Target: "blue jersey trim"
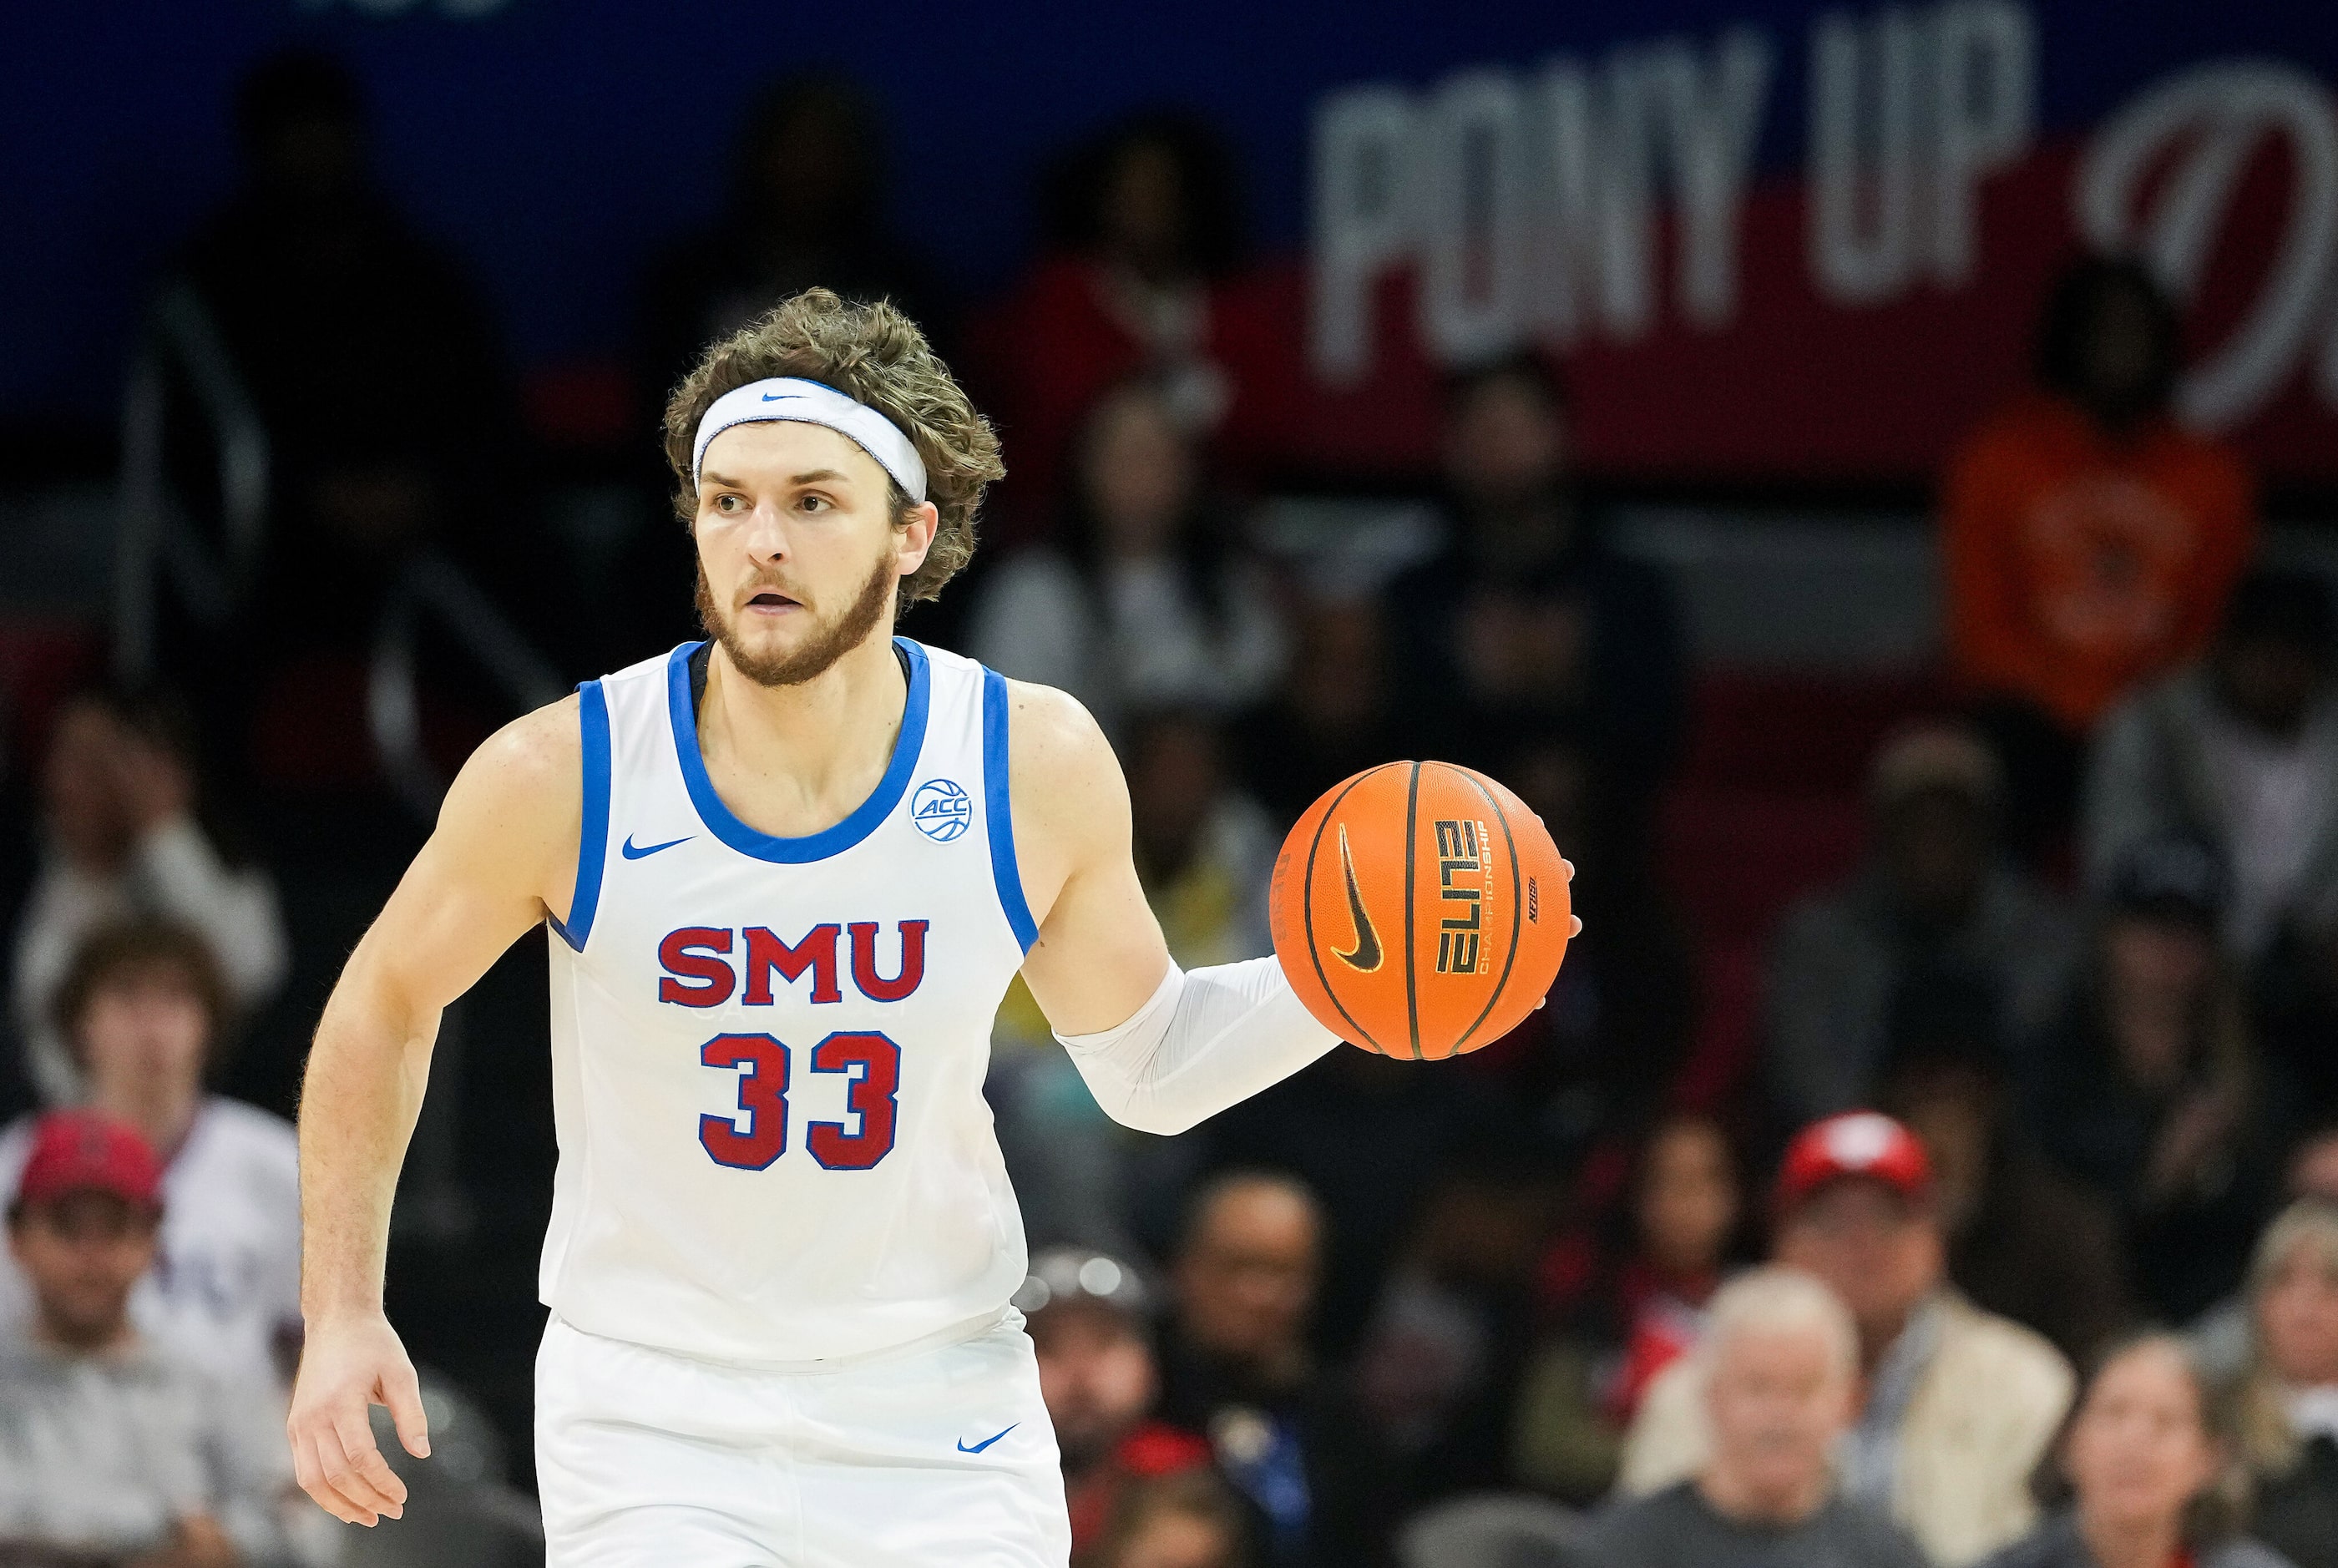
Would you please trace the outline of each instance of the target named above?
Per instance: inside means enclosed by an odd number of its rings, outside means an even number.
[[[982,671],[984,784],[986,820],[994,878],[1004,913],[1020,946],[1027,954],[1039,935],[1022,888],[1013,838],[1009,740],[1009,700],[1004,678],[986,667]]]
[[[576,877],[566,924],[555,916],[550,925],[573,949],[581,952],[589,939],[603,877],[610,809],[612,760],[610,726],[605,696],[601,681],[594,681],[578,686],[583,788],[583,813]]]
[[[909,662],[909,688],[901,724],[888,769],[869,798],[840,822],[819,833],[792,838],[764,834],[739,820],[721,799],[706,770],[697,737],[689,670],[690,661],[700,643],[686,643],[674,650],[669,660],[669,710],[673,739],[687,790],[703,824],[719,840],[743,854],[774,863],[801,864],[827,858],[856,846],[894,810],[907,789],[922,750],[930,697],[929,664],[924,649],[912,640],[894,639]]]

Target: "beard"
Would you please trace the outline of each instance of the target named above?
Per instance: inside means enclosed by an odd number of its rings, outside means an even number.
[[[753,682],[768,689],[801,685],[826,673],[847,652],[865,642],[882,619],[885,607],[896,591],[898,576],[890,553],[880,557],[852,603],[830,621],[815,622],[802,645],[781,653],[761,653],[750,649],[714,596],[702,561],[697,565],[695,601],[702,629],[722,646],[733,667]]]

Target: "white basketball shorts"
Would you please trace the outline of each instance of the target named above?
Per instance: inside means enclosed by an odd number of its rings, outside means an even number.
[[[554,1317],[536,1364],[536,1455],[549,1568],[1065,1568],[1070,1536],[1057,1447],[1040,1395],[1034,1353],[1018,1315],[968,1338],[823,1371],[774,1371],[708,1361],[584,1333]]]

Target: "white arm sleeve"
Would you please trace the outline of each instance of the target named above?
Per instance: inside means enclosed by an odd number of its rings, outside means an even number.
[[[1135,1129],[1164,1135],[1177,1133],[1282,1080],[1331,1051],[1340,1039],[1310,1014],[1292,991],[1276,959],[1272,956],[1182,972],[1174,962],[1154,995],[1125,1022],[1107,1031],[1075,1036],[1057,1034],[1099,1104],[1114,1120]]]

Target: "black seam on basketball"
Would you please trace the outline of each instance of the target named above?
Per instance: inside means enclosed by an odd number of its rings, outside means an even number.
[[[1481,1014],[1456,1043],[1453,1053],[1458,1055],[1485,1021],[1501,997],[1515,960],[1516,950],[1522,936],[1522,888],[1515,839],[1500,804],[1473,774],[1463,775],[1486,798],[1496,819],[1503,828],[1513,878],[1513,935],[1500,975]]]
[[[1421,764],[1412,762],[1409,779],[1405,832],[1405,966],[1408,1021],[1413,1060],[1422,1060],[1419,1035],[1415,962],[1415,874],[1418,781]]]
[[[1362,1038],[1358,1043],[1383,1055],[1388,1054],[1354,1018],[1338,996],[1324,970],[1312,930],[1311,916],[1312,874],[1316,854],[1324,832],[1348,793],[1382,769],[1396,764],[1382,764],[1364,771],[1347,782],[1326,808],[1311,840],[1302,878],[1302,937],[1321,987],[1341,1015]]]

